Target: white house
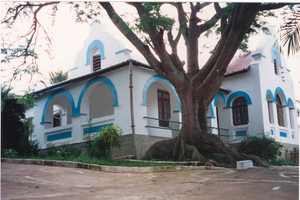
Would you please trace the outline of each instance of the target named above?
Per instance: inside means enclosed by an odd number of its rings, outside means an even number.
[[[33,116],[34,131],[33,138],[38,140],[44,149],[50,140],[56,145],[67,143],[76,145],[83,142],[83,137],[88,127],[87,119],[92,119],[92,127],[95,132],[102,127],[113,124],[122,127],[124,135],[121,149],[112,151],[114,156],[127,155],[136,155],[139,159],[154,142],[168,138],[177,137],[181,124],[181,110],[180,101],[174,88],[169,81],[157,75],[148,65],[137,61],[132,55],[132,51],[124,47],[121,42],[112,37],[109,33],[102,30],[100,23],[94,22],[91,26],[90,35],[85,41],[83,47],[78,54],[74,68],[70,70],[70,79],[35,92],[37,105],[32,109],[28,111],[28,117]],[[229,66],[222,87],[211,104],[208,114],[208,121],[212,134],[218,134],[226,144],[239,142],[244,136],[268,133],[278,141],[289,147],[298,146],[299,131],[296,119],[295,101],[292,82],[289,75],[289,71],[282,56],[274,44],[275,38],[266,35],[254,53],[241,56],[233,60]]]

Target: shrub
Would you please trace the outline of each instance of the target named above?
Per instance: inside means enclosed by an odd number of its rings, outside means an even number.
[[[91,151],[90,153],[92,157],[101,158],[107,159],[110,155],[110,148],[113,147],[120,147],[121,145],[121,137],[123,133],[122,129],[120,127],[116,126],[109,126],[105,127],[102,127],[101,129],[96,135],[91,144]]]
[[[251,154],[255,155],[259,157],[263,160],[274,160],[280,152],[280,150],[283,146],[279,143],[274,140],[276,139],[264,135],[263,137],[249,136],[243,139],[240,144],[238,148],[238,152],[242,153]]]
[[[3,149],[1,155],[1,157],[8,158],[14,158],[18,157],[18,154],[16,150],[12,149]]]

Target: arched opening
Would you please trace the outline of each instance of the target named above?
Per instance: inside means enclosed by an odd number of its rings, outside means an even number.
[[[72,109],[71,104],[69,100],[66,96],[62,94],[59,94],[54,97],[51,100],[48,105],[46,109],[45,116],[45,121],[50,122],[45,125],[45,128],[50,128],[67,125],[72,123],[72,117],[71,119]]]
[[[276,101],[277,115],[278,122],[279,126],[280,126],[284,127],[285,125],[284,113],[283,109],[283,105],[281,99],[277,93],[276,97]]]
[[[280,72],[279,61],[277,52],[274,52],[274,71],[276,75],[280,75]]]
[[[274,119],[273,104],[273,99],[271,94],[269,93],[267,97],[267,104],[268,110],[269,122],[272,124],[274,124]]]
[[[106,84],[102,83],[96,83],[96,86],[92,90],[89,95],[89,118],[93,119],[111,115],[115,114],[114,113],[114,107],[113,109],[114,100],[112,92],[108,86]]]
[[[290,124],[290,125],[293,130],[295,128],[294,121],[294,112],[293,114],[294,110],[292,102],[289,102],[289,110]]]
[[[152,83],[147,89],[146,99],[147,105],[147,114],[148,122],[147,126],[152,127],[149,131],[149,133],[154,135],[158,132],[163,132],[159,127],[164,128],[162,127],[172,128],[172,138],[178,135],[180,128],[180,123],[175,123],[180,121],[180,115],[178,106],[178,102],[177,98],[172,89],[168,84],[163,81],[158,80]]]
[[[248,110],[247,99],[246,101],[245,97],[239,96],[241,97],[238,97],[233,101],[232,106],[233,120],[233,124],[234,126],[248,124],[249,120],[248,115]]]
[[[92,56],[91,60],[92,60],[93,71],[100,70],[101,68],[101,58],[100,51],[98,47],[94,47],[91,53],[91,58]]]

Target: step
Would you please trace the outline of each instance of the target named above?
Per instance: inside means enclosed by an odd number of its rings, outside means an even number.
[[[241,170],[251,168],[253,168],[253,161],[251,160],[245,160],[243,161],[237,161],[237,165],[236,169]]]

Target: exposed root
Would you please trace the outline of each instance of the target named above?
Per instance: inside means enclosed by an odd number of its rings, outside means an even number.
[[[216,136],[212,134],[201,134],[197,142],[193,141],[193,144],[190,144],[186,138],[180,134],[175,138],[170,139],[157,142],[150,147],[145,154],[143,158],[148,160],[153,158],[159,160],[187,161],[199,161],[204,164],[204,163],[209,162],[215,166],[230,167],[236,168],[236,161],[247,160],[252,160],[255,166],[264,166],[260,160],[256,156],[252,155],[245,155],[237,153],[233,151],[228,147],[224,144],[222,140]]]

